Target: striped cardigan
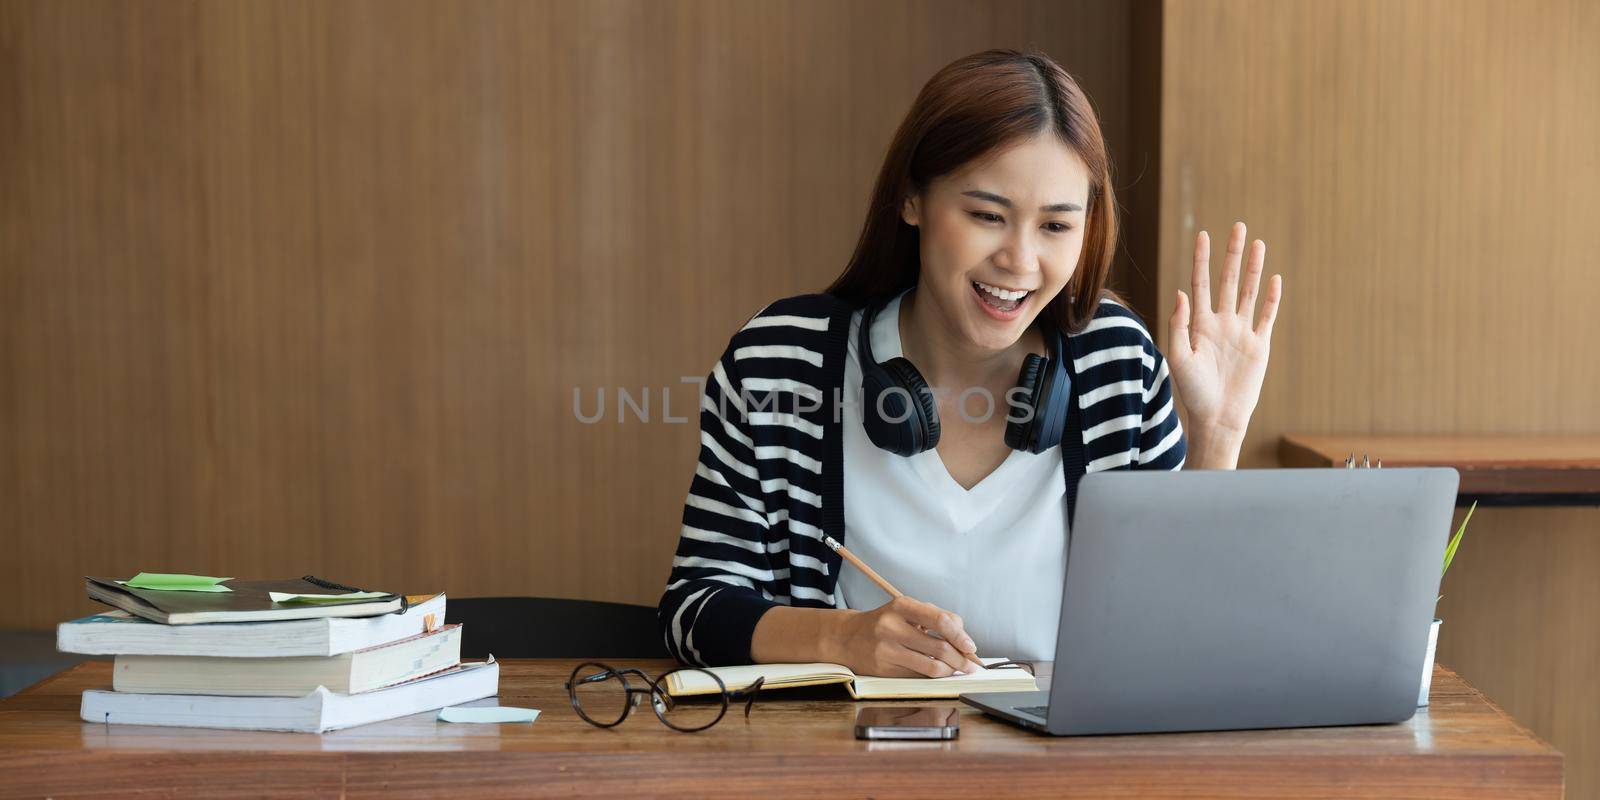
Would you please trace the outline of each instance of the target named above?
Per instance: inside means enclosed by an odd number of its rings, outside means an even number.
[[[775,604],[832,608],[841,558],[821,542],[824,534],[848,545],[844,528],[843,453],[839,403],[860,401],[847,396],[843,385],[850,323],[856,308],[831,295],[815,294],[780,299],[755,315],[736,333],[706,379],[700,399],[700,453],[684,507],[679,542],[657,615],[667,649],[683,663],[705,666],[750,663],[751,635],[761,616]],[[1105,299],[1084,331],[1068,337],[1074,393],[1081,412],[1085,472],[1113,469],[1179,469],[1187,449],[1173,402],[1167,365],[1140,320],[1127,307]]]

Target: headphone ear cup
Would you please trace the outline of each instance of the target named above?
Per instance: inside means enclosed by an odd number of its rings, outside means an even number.
[[[912,415],[905,424],[914,425],[915,431],[912,454],[934,448],[939,441],[941,430],[936,402],[925,380],[910,361],[902,357],[896,357],[882,365],[890,374],[898,385],[902,387],[910,394]]]
[[[1018,450],[1028,450],[1032,436],[1042,421],[1039,399],[1039,385],[1045,362],[1045,358],[1037,354],[1030,353],[1026,357],[1016,385],[1025,391],[1027,405],[1032,409],[1028,421],[1008,420],[1004,438],[1005,442],[1010,448]],[[1008,417],[1012,413],[1008,410]]]
[[[1030,452],[1041,453],[1062,444],[1073,401],[1073,382],[1068,366],[1070,356],[1067,343],[1057,329],[1050,331],[1052,355],[1041,368],[1040,387],[1037,392],[1039,420],[1033,433]]]
[[[940,433],[936,404],[924,379],[911,363],[903,358],[895,358],[864,371],[862,420],[869,438],[878,447],[901,456],[913,456],[937,445]]]

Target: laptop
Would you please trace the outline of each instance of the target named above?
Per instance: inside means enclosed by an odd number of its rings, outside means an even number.
[[[1077,735],[1346,725],[1405,721],[1414,714],[1459,476],[1450,468],[1385,468],[1091,473],[1082,478],[1070,538],[1053,673],[1048,692],[962,694],[961,701],[1020,726],[1057,735]]]

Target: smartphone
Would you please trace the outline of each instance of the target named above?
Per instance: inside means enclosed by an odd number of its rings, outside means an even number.
[[[910,706],[871,706],[858,709],[855,727],[855,738],[873,740],[946,740],[958,738],[959,733],[959,709],[954,707]]]

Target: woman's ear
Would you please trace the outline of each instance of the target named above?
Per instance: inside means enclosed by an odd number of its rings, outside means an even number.
[[[920,195],[916,194],[908,194],[905,199],[902,205],[901,216],[903,221],[914,227],[920,226]]]

